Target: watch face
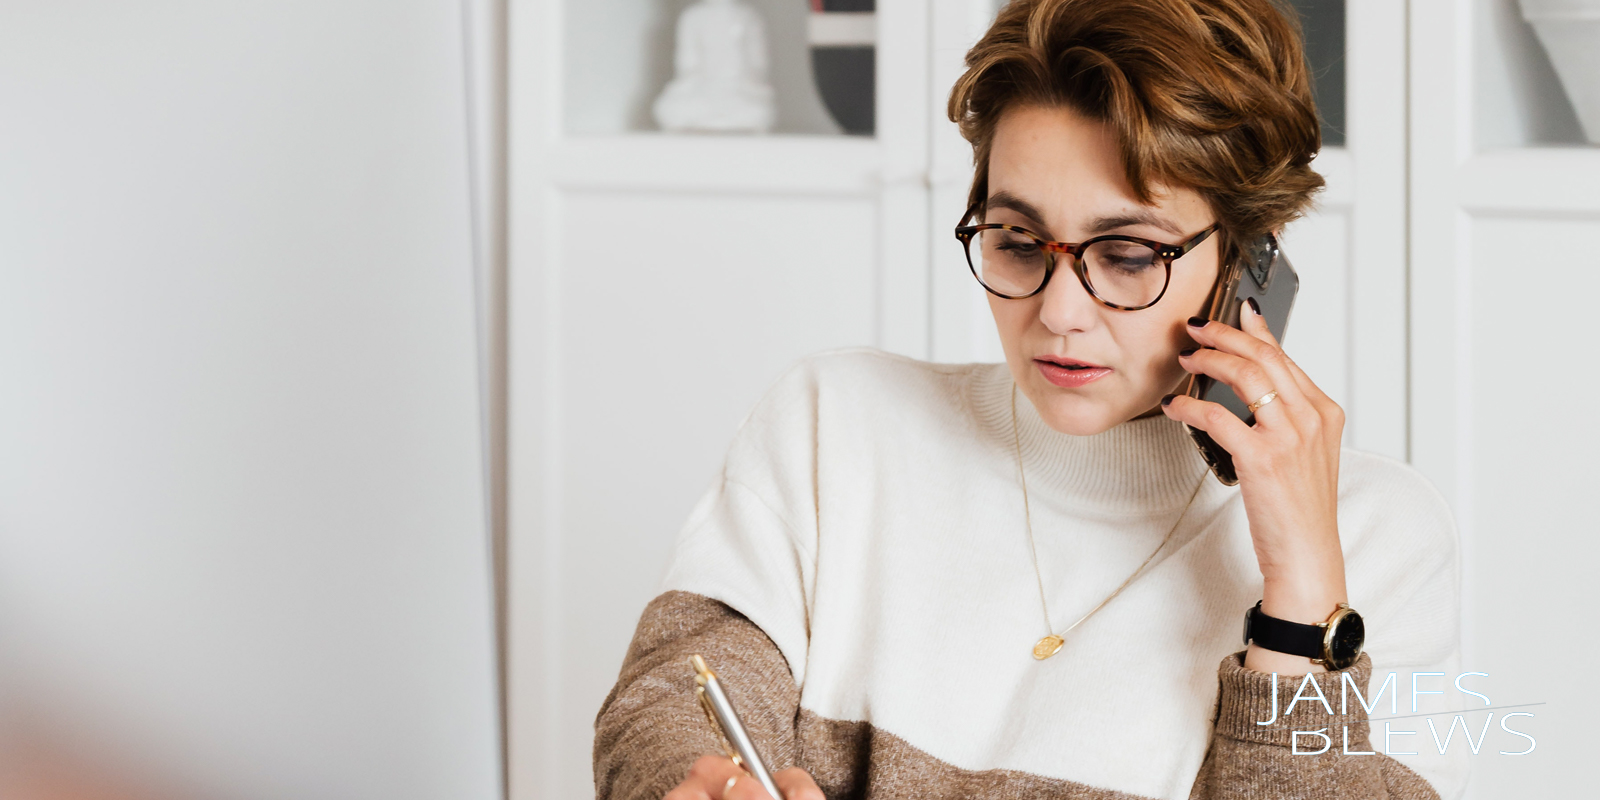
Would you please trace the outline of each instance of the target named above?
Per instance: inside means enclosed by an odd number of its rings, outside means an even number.
[[[1340,617],[1335,626],[1329,648],[1333,669],[1343,669],[1355,663],[1361,652],[1364,642],[1365,631],[1363,618],[1357,613],[1352,611]]]

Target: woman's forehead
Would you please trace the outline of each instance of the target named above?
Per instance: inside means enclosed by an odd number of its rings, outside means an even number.
[[[1068,213],[1072,220],[1073,230],[1085,236],[1093,236],[1129,227],[1146,226],[1176,237],[1184,237],[1190,234],[1182,221],[1166,209],[1130,202],[1100,210],[1084,209],[1079,213]],[[999,189],[988,196],[985,207],[991,216],[1000,211],[1009,211],[1019,216],[1040,232],[1053,226],[1052,220],[1062,214],[1045,210],[1025,197],[1006,189]]]
[[[1123,226],[1146,224],[1155,230],[1184,231],[1209,223],[1211,215],[1206,202],[1192,189],[1152,184],[1152,204],[1139,203],[1122,165],[1121,155],[1110,127],[1064,107],[1023,106],[1007,112],[998,123],[990,152],[988,175],[989,209],[1008,209],[1042,225],[1071,228],[1053,232],[1057,235],[1093,235],[1104,230],[1106,220],[1121,219]]]

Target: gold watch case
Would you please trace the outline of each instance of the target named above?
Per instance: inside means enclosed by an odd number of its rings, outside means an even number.
[[[1322,658],[1311,658],[1312,663],[1319,664],[1330,670],[1342,670],[1354,664],[1359,658],[1364,646],[1364,619],[1346,603],[1339,603],[1335,611],[1325,621],[1315,624],[1323,630]],[[1362,639],[1355,644],[1353,651],[1341,657],[1335,653],[1336,639],[1342,632],[1349,633],[1348,624],[1357,626],[1355,634]]]

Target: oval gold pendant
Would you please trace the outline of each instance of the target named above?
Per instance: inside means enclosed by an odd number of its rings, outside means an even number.
[[[1038,660],[1043,660],[1052,656],[1058,652],[1064,645],[1064,641],[1061,637],[1054,635],[1050,635],[1041,639],[1033,648],[1033,655]]]

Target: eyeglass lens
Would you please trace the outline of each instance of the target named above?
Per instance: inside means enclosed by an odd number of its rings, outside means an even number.
[[[1162,294],[1167,278],[1166,264],[1153,248],[1133,242],[1118,240],[1103,240],[1091,244],[1082,254],[1083,270],[1089,284],[1102,300],[1122,306],[1142,306],[1153,302]],[[1036,239],[1013,231],[998,229],[986,229],[978,232],[967,249],[973,272],[985,286],[1003,295],[1020,296],[1031,294],[1044,283],[1048,266],[1055,255],[1045,250]]]

